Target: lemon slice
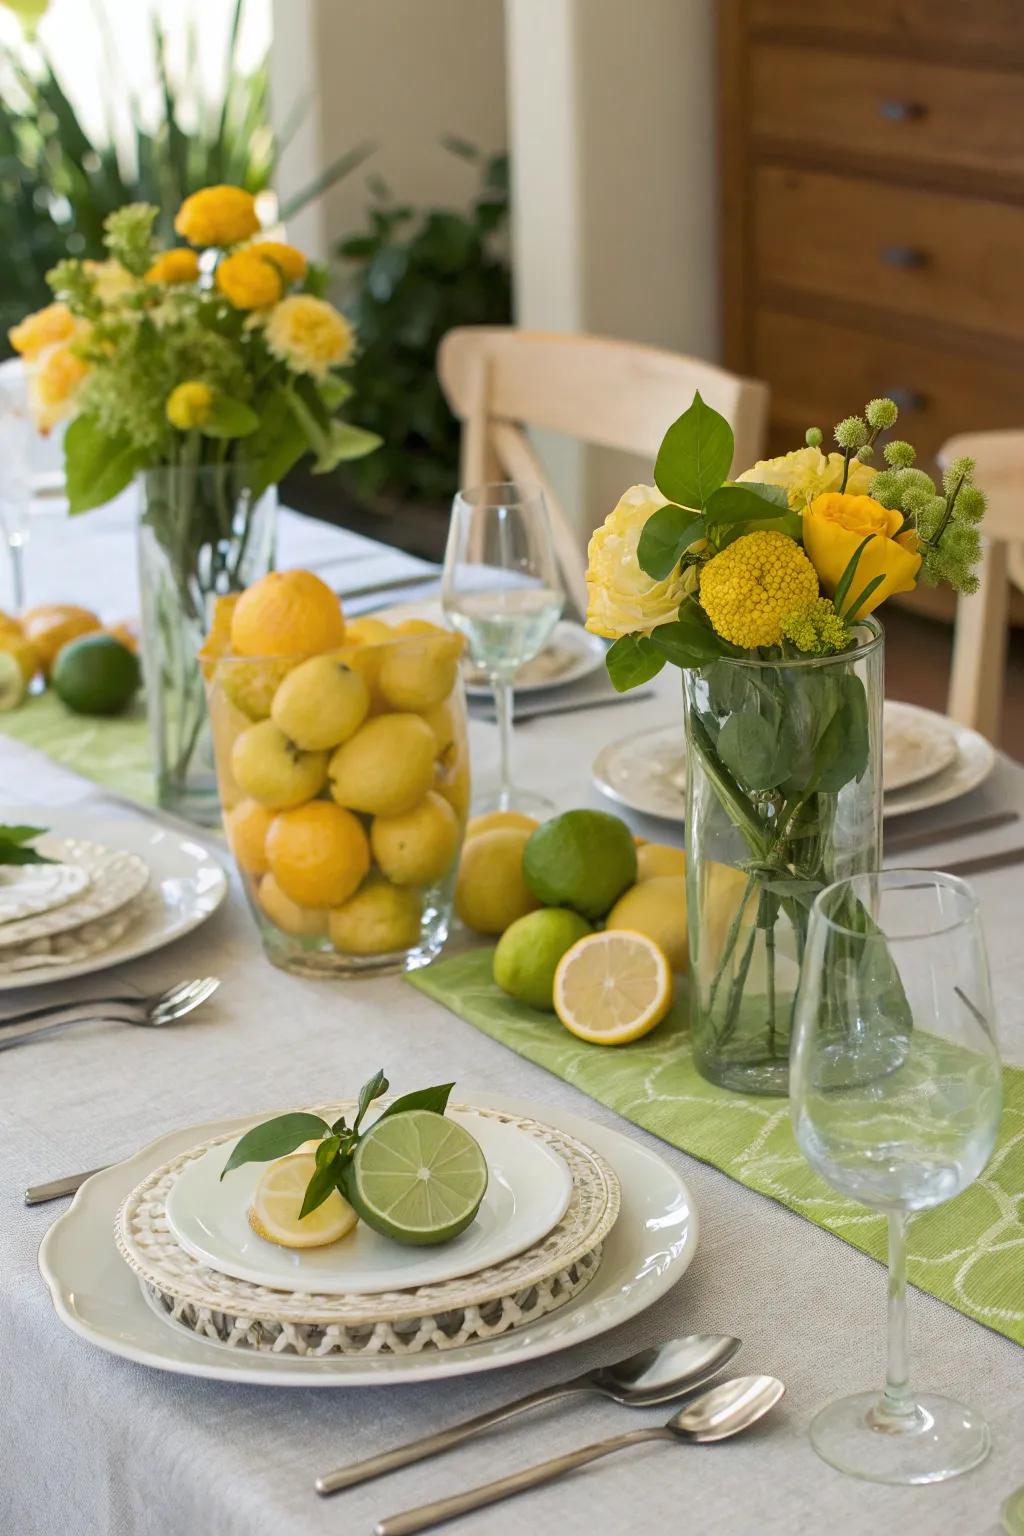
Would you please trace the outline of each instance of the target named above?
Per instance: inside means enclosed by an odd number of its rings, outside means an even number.
[[[626,1044],[648,1033],[665,1017],[672,1000],[671,970],[665,954],[655,942],[641,933],[627,930],[605,931],[582,937],[562,956],[555,973],[553,1003],[559,1020],[577,1037],[591,1043],[610,1045]]]
[[[250,1225],[258,1236],[287,1248],[313,1248],[333,1243],[350,1233],[358,1219],[357,1214],[337,1191],[333,1191],[321,1205],[300,1220],[299,1214],[307,1186],[315,1170],[315,1156],[299,1152],[273,1162],[265,1170],[256,1189],[249,1215]]]

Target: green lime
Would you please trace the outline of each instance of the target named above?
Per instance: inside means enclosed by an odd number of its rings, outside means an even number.
[[[554,975],[561,956],[578,940],[592,931],[590,924],[576,912],[563,908],[545,908],[520,917],[505,930],[494,952],[493,977],[498,986],[511,997],[536,1009],[552,1011]]]
[[[487,1187],[488,1173],[485,1157],[475,1139],[457,1123],[435,1112],[416,1109],[381,1118],[363,1135],[355,1151],[346,1195],[362,1219],[375,1231],[407,1245],[436,1245],[457,1237],[474,1219]]]
[[[8,652],[0,651],[0,712],[5,712],[13,709],[23,701],[27,690],[27,684],[21,667],[15,657]]]
[[[605,812],[575,809],[549,820],[532,833],[524,850],[523,873],[528,889],[546,906],[568,906],[591,920],[603,917],[623,891],[637,880],[637,857],[632,835],[623,821]]]
[[[51,675],[52,685],[64,704],[74,712],[90,715],[105,715],[119,712],[130,702],[139,687],[140,679],[139,663],[134,653],[112,636],[101,633],[92,633],[71,641],[59,651]]]

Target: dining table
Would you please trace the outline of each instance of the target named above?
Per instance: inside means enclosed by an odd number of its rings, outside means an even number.
[[[912,1382],[974,1403],[992,1426],[993,1450],[985,1465],[949,1483],[908,1489],[857,1482],[819,1461],[808,1440],[808,1422],[825,1402],[883,1381],[887,1275],[879,1263],[776,1202],[673,1148],[472,1027],[398,975],[343,981],[289,975],[268,962],[218,833],[194,829],[229,870],[230,895],[217,913],[188,937],[116,971],[117,990],[152,994],[187,976],[217,975],[223,983],[214,998],[182,1025],[155,1031],[96,1021],[0,1054],[0,1394],[0,1533],[34,1536],[364,1536],[382,1518],[622,1430],[661,1423],[671,1409],[630,1410],[590,1397],[528,1415],[439,1456],[325,1500],[313,1491],[317,1475],[678,1334],[733,1333],[744,1341],[734,1368],[777,1375],[787,1388],[780,1406],[749,1434],[718,1446],[647,1444],[463,1520],[450,1529],[486,1536],[636,1536],[636,1532],[720,1536],[855,1536],[893,1530],[904,1536],[996,1536],[1001,1500],[1024,1479],[1024,1357],[1016,1344],[929,1295],[911,1291]],[[25,1186],[124,1158],[158,1135],[196,1123],[347,1096],[380,1066],[398,1091],[454,1078],[458,1095],[498,1094],[623,1131],[664,1158],[684,1178],[701,1221],[698,1251],[679,1281],[651,1307],[615,1331],[530,1363],[428,1383],[317,1390],[222,1383],[162,1372],[98,1350],[61,1326],[36,1264],[40,1240],[63,1206],[24,1207]],[[516,779],[558,805],[616,810],[643,836],[680,843],[683,831],[613,806],[591,783],[592,759],[611,739],[681,720],[679,674],[668,668],[642,697],[526,720],[515,729]],[[28,563],[29,600],[75,599],[115,620],[137,610],[131,504],[39,527]],[[282,511],[280,564],[308,566],[344,594],[372,584],[377,591],[343,599],[352,610],[402,598],[421,574],[423,595],[436,589],[436,568],[344,530]],[[979,873],[973,882],[983,908],[1004,1059],[1024,1066],[1023,864]],[[0,803],[67,809],[109,820],[159,816],[5,734],[0,721]],[[932,838],[900,862],[932,867],[1024,840],[1024,822],[949,843],[942,828],[1007,807],[1024,813],[1024,768],[1001,755],[989,780],[964,800],[914,816],[912,826]],[[45,1001],[105,995],[112,973],[2,995],[0,1017]],[[497,726],[474,717],[470,734],[473,773],[484,778],[497,766]],[[1024,1310],[1024,1245],[1005,1259],[1018,1270],[1017,1299]]]

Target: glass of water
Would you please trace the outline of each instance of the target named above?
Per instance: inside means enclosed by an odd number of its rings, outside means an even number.
[[[1001,1113],[1001,1075],[987,961],[977,901],[964,882],[943,873],[897,870],[856,876],[825,888],[814,902],[795,1007],[790,1100],[796,1139],[811,1164],[834,1188],[887,1216],[889,1233],[888,1362],[885,1388],[836,1401],[817,1414],[809,1435],[821,1458],[846,1473],[889,1484],[918,1484],[948,1479],[980,1463],[991,1449],[988,1426],[975,1410],[936,1394],[913,1392],[909,1384],[905,1310],[907,1226],[910,1215],[950,1200],[979,1177],[993,1152]]]
[[[488,676],[494,695],[500,735],[500,775],[497,793],[474,805],[477,810],[512,809],[548,814],[555,808],[545,797],[513,788],[511,777],[511,749],[514,677],[518,668],[538,654],[549,641],[564,607],[564,593],[556,562],[547,507],[541,487],[528,484],[496,483],[459,490],[454,500],[442,578],[442,604],[451,624],[466,636],[471,658]]]
[[[24,551],[29,538],[31,502],[30,446],[34,430],[29,412],[27,383],[23,374],[11,372],[0,375],[0,531],[7,547],[11,573],[10,582],[13,611],[19,614],[25,606]]]

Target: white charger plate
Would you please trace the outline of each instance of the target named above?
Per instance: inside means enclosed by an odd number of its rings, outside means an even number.
[[[27,806],[5,811],[5,819],[38,823],[41,816],[54,837],[84,838],[137,855],[149,867],[150,897],[141,908],[139,916],[115,942],[96,954],[60,965],[45,965],[0,976],[0,992],[54,983],[116,966],[165,946],[197,927],[217,909],[227,892],[227,879],[221,864],[204,844],[156,821],[133,816],[104,818],[71,808],[53,809]]]
[[[599,1272],[577,1299],[535,1323],[465,1348],[408,1356],[382,1355],[371,1359],[270,1357],[199,1339],[172,1324],[147,1301],[138,1282],[117,1252],[113,1237],[116,1214],[126,1196],[150,1172],[203,1139],[246,1128],[250,1119],[221,1120],[167,1134],[125,1161],[95,1175],[82,1186],[69,1209],[55,1220],[40,1245],[39,1266],[60,1320],[80,1337],[105,1351],[154,1368],[188,1376],[270,1386],[372,1386],[432,1380],[495,1369],[554,1353],[606,1332],[651,1306],[679,1279],[693,1258],[699,1235],[698,1216],[686,1184],[664,1160],[628,1136],[565,1112],[501,1096],[473,1095],[475,1103],[548,1122],[589,1144],[609,1163],[620,1181],[622,1202],[619,1218],[606,1240]]]
[[[477,1140],[488,1164],[488,1186],[477,1217],[457,1239],[434,1248],[404,1247],[376,1233],[362,1221],[343,1241],[320,1248],[293,1251],[256,1236],[247,1215],[266,1163],[246,1164],[220,1179],[231,1148],[221,1143],[188,1165],[174,1183],[166,1202],[167,1223],[184,1250],[225,1275],[278,1289],[337,1295],[349,1292],[372,1293],[422,1286],[472,1273],[507,1260],[538,1242],[562,1219],[573,1190],[567,1163],[549,1146],[516,1127],[452,1108],[449,1115]]]

